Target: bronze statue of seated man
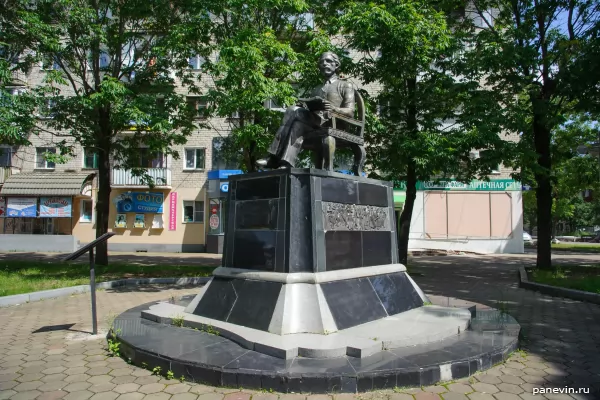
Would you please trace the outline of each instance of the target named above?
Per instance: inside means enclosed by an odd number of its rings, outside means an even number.
[[[330,125],[331,111],[353,118],[355,109],[355,96],[352,84],[338,78],[337,71],[340,66],[339,56],[331,52],[326,52],[319,58],[319,69],[325,80],[323,84],[313,89],[310,99],[299,99],[299,104],[289,107],[286,111],[282,123],[268,151],[269,155],[268,159],[257,160],[257,166],[271,169],[280,168],[293,168],[305,138],[310,140],[312,135],[318,134],[319,130]]]

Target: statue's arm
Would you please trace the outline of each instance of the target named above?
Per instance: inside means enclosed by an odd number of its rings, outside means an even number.
[[[345,115],[351,118],[354,118],[355,108],[355,103],[354,90],[353,86],[349,83],[345,83],[342,89],[342,95],[343,99],[342,104],[338,107],[334,107],[333,111],[343,115]]]

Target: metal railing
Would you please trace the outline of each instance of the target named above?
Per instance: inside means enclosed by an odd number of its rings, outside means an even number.
[[[118,169],[112,169],[111,174],[111,186],[148,186],[142,182],[142,177],[134,176],[130,170]],[[167,168],[148,168],[146,171],[151,178],[153,179],[156,186],[171,186],[171,170]]]
[[[63,259],[63,261],[71,261],[78,258],[87,252],[89,252],[90,273],[90,286],[91,298],[93,335],[96,335],[98,331],[97,326],[96,294],[95,271],[94,248],[111,238],[116,233],[112,232],[108,232],[79,249]]]
[[[16,70],[12,70],[14,71],[11,71],[11,83],[17,85],[27,85],[28,81],[27,75],[21,71]]]

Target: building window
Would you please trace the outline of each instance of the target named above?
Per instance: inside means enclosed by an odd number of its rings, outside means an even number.
[[[201,119],[205,119],[207,116],[207,111],[208,103],[206,99],[202,97],[198,96],[188,96],[186,100],[188,106],[194,113],[195,118]]]
[[[501,172],[501,165],[499,164],[497,165],[493,168],[492,169],[491,173],[494,174],[500,174]]]
[[[297,31],[305,31],[309,29],[314,29],[314,13],[304,13],[297,16],[293,16],[289,17],[289,22],[296,27]]]
[[[186,148],[185,152],[184,169],[205,169],[205,148]]]
[[[12,148],[10,147],[0,147],[0,167],[11,167],[12,165]]]
[[[204,201],[183,201],[183,223],[202,223],[204,220]]]
[[[217,170],[238,169],[239,166],[235,157],[236,152],[228,151],[232,146],[232,138],[228,137],[214,137],[212,141],[212,154],[211,170]]]
[[[80,222],[89,223],[93,222],[92,221],[93,215],[93,204],[92,200],[81,200],[80,207]]]
[[[55,169],[55,163],[46,159],[49,154],[56,154],[56,148],[40,147],[36,147],[36,169]]]
[[[190,57],[188,61],[189,65],[190,68],[196,70],[200,70],[205,61],[205,58],[199,55],[195,55],[191,57]]]
[[[45,99],[42,105],[39,107],[38,112],[39,117],[45,119],[50,119],[54,118],[54,108],[56,105],[56,101],[55,101],[51,99]]]
[[[60,65],[55,57],[54,57],[47,59],[42,62],[42,69],[45,70],[60,70]]]
[[[164,155],[162,152],[152,152],[147,148],[139,148],[140,154],[140,168],[166,168],[166,163]]]
[[[84,151],[84,160],[83,168],[90,169],[97,169],[98,167],[98,153],[92,149],[86,148]]]
[[[265,102],[265,107],[272,110],[285,110],[285,108],[278,104],[275,100],[271,99],[270,99]]]

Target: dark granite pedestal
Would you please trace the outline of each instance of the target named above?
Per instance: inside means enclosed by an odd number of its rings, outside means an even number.
[[[392,185],[386,182],[317,170],[293,169],[234,176],[230,177],[228,221],[222,266],[216,269],[213,277],[194,298],[149,304],[128,311],[115,320],[114,330],[122,344],[122,353],[136,365],[159,366],[189,380],[219,385],[294,392],[352,392],[399,386],[420,386],[463,377],[502,361],[516,347],[519,327],[511,317],[494,310],[482,312],[473,319],[472,310],[439,306],[424,306],[428,299],[397,261]],[[176,317],[179,327],[172,326]]]
[[[387,182],[311,169],[289,169],[232,176],[229,185],[229,212],[222,267],[216,270],[213,279],[188,307],[186,313],[278,334],[311,333],[330,333],[404,312],[423,305],[426,298],[406,273],[405,267],[397,263],[397,252],[392,185]]]

